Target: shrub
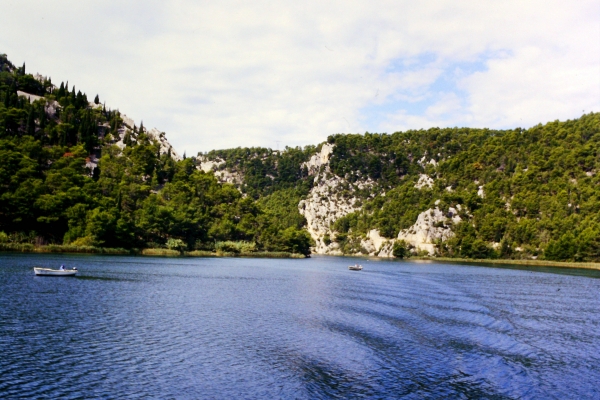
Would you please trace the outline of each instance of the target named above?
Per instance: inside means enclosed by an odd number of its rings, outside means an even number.
[[[77,239],[70,243],[70,246],[76,246],[74,247],[85,246],[93,246],[97,245],[93,237],[89,236],[84,236],[86,237],[81,237]]]
[[[409,245],[403,240],[398,240],[400,241],[395,241],[393,245],[393,249],[392,254],[393,252],[394,257],[402,259],[406,257],[409,257],[410,253],[409,252]]]
[[[172,250],[176,250],[181,252],[185,250],[187,246],[186,245],[184,241],[180,239],[175,239],[171,238],[167,241],[166,245],[168,249]]]
[[[238,241],[224,241],[222,242],[218,242],[214,245],[217,252],[224,253],[233,253],[237,254],[242,253],[250,253],[256,251],[256,242]]]

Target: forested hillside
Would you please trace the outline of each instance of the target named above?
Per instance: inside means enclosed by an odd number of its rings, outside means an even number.
[[[87,95],[63,82],[56,88],[48,78],[26,74],[25,65],[16,68],[4,55],[0,55],[0,214],[0,242],[18,242],[71,244],[77,246],[97,246],[126,248],[169,247],[184,250],[213,250],[222,243],[237,242],[252,250],[281,251],[309,254],[310,236],[296,224],[287,224],[269,214],[251,197],[245,197],[231,185],[218,182],[214,175],[198,170],[196,158],[177,160],[142,125],[127,126],[118,111],[107,109],[96,96],[94,102],[88,102]]]
[[[17,67],[0,54],[0,242],[50,243],[83,246],[134,248],[172,248],[191,251],[240,246],[255,251],[280,251],[309,254],[311,243],[314,252],[326,254],[355,254],[405,257],[413,254],[468,258],[511,258],[583,261],[600,261],[600,113],[589,113],[576,120],[552,122],[527,129],[496,130],[463,128],[435,128],[385,134],[335,134],[319,145],[280,151],[264,148],[241,148],[213,151],[180,160],[161,131],[147,129],[103,104],[97,94],[92,101],[68,82],[54,85],[49,78],[26,73],[25,65]]]
[[[335,146],[330,164],[333,173],[352,178],[367,176],[380,182],[376,197],[366,202],[360,211],[349,214],[335,223],[335,230],[344,233],[351,232],[356,235],[376,227],[387,238],[397,237],[400,231],[412,227],[420,213],[437,208],[444,211],[446,219],[437,222],[441,227],[448,226],[454,234],[450,239],[437,243],[437,255],[479,258],[496,257],[541,257],[551,260],[600,260],[600,178],[600,114],[590,113],[576,120],[561,122],[557,121],[527,129],[502,130],[472,129],[430,129],[426,131],[399,132],[392,135],[338,135],[328,138]],[[423,174],[430,178],[429,185],[417,185]],[[460,218],[460,222],[452,221],[451,207]]]
[[[303,216],[313,220],[314,228],[309,230],[317,244],[317,251],[326,254],[367,254],[384,256],[418,254],[468,258],[536,258],[553,260],[600,261],[600,113],[589,113],[576,120],[552,122],[527,129],[502,130],[453,128],[398,132],[391,134],[339,134],[330,136],[327,141],[331,149],[323,163],[317,163],[309,173],[309,153],[300,157],[289,185],[280,179],[281,174],[274,166],[278,157],[284,160],[290,149],[278,155],[252,149],[238,149],[207,153],[204,157],[211,160],[222,159],[215,171],[224,169],[240,174],[240,187],[258,197],[267,210],[286,210],[288,219],[292,213],[300,222]],[[318,155],[319,147],[306,149]],[[294,212],[300,202],[300,212]]]

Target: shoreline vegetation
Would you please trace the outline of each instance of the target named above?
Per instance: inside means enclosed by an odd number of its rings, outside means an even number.
[[[307,258],[303,254],[284,252],[274,252],[262,251],[248,252],[206,251],[202,250],[188,251],[179,251],[170,249],[158,248],[135,249],[113,248],[107,248],[91,246],[47,245],[37,246],[30,244],[0,243],[0,252],[37,253],[43,254],[48,253],[96,254],[113,255],[153,256],[168,257],[237,257],[260,258],[291,258],[298,259]],[[545,267],[580,269],[600,270],[600,263],[584,262],[568,262],[544,260],[508,259],[481,259],[434,257],[411,257],[403,260],[410,261],[441,262],[460,263],[481,264],[514,265]]]
[[[264,258],[293,258],[298,259],[305,258],[305,255],[297,253],[260,251],[252,252],[230,252],[218,250],[214,252],[198,250],[194,251],[182,251],[160,248],[133,249],[117,248],[108,248],[91,246],[49,245],[36,246],[31,244],[0,243],[0,252],[38,253],[42,254],[47,253],[99,254],[112,255],[155,256],[178,257],[241,257]]]
[[[578,262],[556,261],[544,260],[522,259],[469,259],[465,258],[431,257],[416,257],[411,259],[416,260],[440,262],[441,261],[446,262],[467,263],[482,264],[515,265],[547,267],[568,268],[583,269],[600,270],[600,263],[586,262]]]

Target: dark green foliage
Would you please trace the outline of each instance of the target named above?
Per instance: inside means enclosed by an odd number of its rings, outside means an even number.
[[[308,146],[302,149],[298,147],[294,148],[287,147],[281,152],[265,148],[240,148],[224,150],[213,150],[205,155],[208,159],[213,160],[221,159],[226,161],[220,168],[226,168],[234,172],[239,172],[244,178],[244,182],[240,189],[255,199],[268,195],[282,189],[294,188],[307,193],[311,186],[312,182],[309,178],[306,168],[302,168],[301,164],[308,160],[315,150],[315,146]]]
[[[361,171],[361,176],[376,177],[368,168],[370,155],[363,155],[366,151],[378,153],[391,165],[394,161],[390,154],[403,154],[412,161],[407,173],[387,190],[389,179],[380,178],[374,192],[385,191],[385,197],[378,196],[365,202],[362,210],[336,221],[334,228],[340,232],[366,233],[367,229],[378,228],[386,237],[394,237],[399,231],[412,225],[420,212],[435,207],[434,202],[440,200],[439,208],[443,210],[461,205],[460,217],[466,222],[456,225],[450,224],[456,236],[439,247],[442,255],[468,258],[521,257],[540,257],[556,260],[600,261],[600,181],[597,173],[600,169],[600,114],[590,113],[576,120],[539,125],[527,130],[519,129],[500,131],[481,129],[440,129],[400,132],[380,138],[376,135],[339,135],[329,138],[330,142],[343,144],[331,160],[337,174],[349,175],[353,170]],[[436,180],[433,187],[418,189],[414,187],[420,173],[426,173]],[[477,195],[480,185],[485,193],[484,197]],[[432,158],[438,165],[426,164]],[[497,251],[490,246],[498,242]]]
[[[312,146],[275,151],[264,148],[241,148],[211,151],[201,157],[225,162],[220,166],[243,177],[240,187],[219,183],[213,174],[199,171],[195,156],[176,162],[169,154],[160,154],[160,145],[149,137],[143,127],[125,127],[118,111],[89,105],[86,95],[67,83],[54,87],[49,79],[27,75],[24,65],[18,68],[0,53],[0,232],[31,237],[38,243],[63,243],[84,246],[139,248],[177,243],[179,250],[215,250],[215,242],[254,242],[257,250],[308,253],[311,240],[304,228],[306,222],[298,210],[298,203],[310,192],[314,179],[302,165],[320,148]],[[454,237],[438,245],[438,254],[451,257],[486,258],[545,258],[550,260],[600,261],[600,113],[591,113],[574,120],[537,125],[529,129],[500,130],[455,128],[397,132],[393,134],[333,135],[327,141],[335,145],[330,160],[330,173],[346,179],[339,191],[344,199],[356,198],[361,209],[335,221],[327,241],[336,241],[346,253],[361,251],[361,238],[373,228],[389,239],[413,225],[421,212],[436,207],[445,212],[454,206],[462,222],[454,225],[451,214],[437,225],[453,229]],[[434,180],[433,187],[415,188],[420,174],[426,174]],[[359,190],[351,184],[369,179],[373,186]],[[91,171],[84,165],[98,156],[99,165]],[[44,97],[32,102],[17,91]],[[114,145],[122,139],[126,146],[123,150]],[[394,250],[400,256],[403,251],[399,243]]]
[[[301,189],[290,188],[292,189],[284,189],[276,191],[272,194],[260,199],[258,203],[273,219],[274,223],[283,229],[293,227],[300,230],[306,223],[306,219],[298,212],[298,205],[300,201],[307,193]]]
[[[404,241],[400,240],[393,243],[393,256],[397,258],[403,259],[404,258],[409,257],[410,253],[409,252],[409,248],[408,244]]]
[[[169,154],[160,154],[160,145],[146,134],[142,123],[139,128],[125,129],[123,141],[127,146],[122,150],[114,145],[123,127],[119,113],[103,108],[90,108],[86,95],[65,83],[54,89],[48,79],[41,82],[25,72],[25,67],[15,68],[4,55],[0,56],[0,137],[0,233],[7,232],[13,237],[26,236],[29,243],[61,243],[87,247],[143,248],[150,244],[178,250],[213,249],[216,241],[246,241],[254,243],[258,252],[263,250],[309,254],[310,238],[302,229],[304,220],[289,212],[291,201],[297,201],[307,186],[294,181],[299,175],[292,172],[304,155],[303,151],[291,149],[288,157],[276,156],[265,165],[280,164],[275,169],[279,188],[289,184],[290,193],[278,195],[284,204],[280,207],[274,206],[268,214],[250,197],[244,197],[234,186],[220,184],[212,174],[207,174],[197,169],[195,157],[176,162]],[[45,97],[32,103],[16,94],[17,90]],[[87,162],[100,155],[98,166],[91,171],[85,167]],[[48,112],[47,108],[55,100],[61,106],[56,114]],[[268,192],[257,183],[249,186],[251,193]],[[100,104],[98,95],[93,103]]]
[[[332,172],[341,177],[345,177],[352,182],[362,177],[368,177],[374,180],[378,180],[384,187],[391,187],[399,183],[401,177],[409,171],[410,163],[404,147],[395,143],[392,137],[386,134],[371,134],[367,132],[365,135],[336,135],[328,137],[328,142],[335,145],[330,162]]]

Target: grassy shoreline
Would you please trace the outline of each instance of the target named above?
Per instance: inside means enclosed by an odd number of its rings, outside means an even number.
[[[245,252],[237,253],[216,251],[218,252],[202,251],[181,252],[174,250],[158,248],[140,249],[108,248],[88,246],[53,245],[35,246],[31,244],[0,243],[0,252],[39,253],[43,254],[58,253],[87,254],[122,255],[145,256],[182,257],[236,257],[259,258],[291,258],[300,259],[306,257],[301,254],[282,252]]]
[[[600,270],[600,263],[586,262],[567,262],[543,260],[524,260],[502,259],[474,259],[458,258],[436,257],[411,257],[409,260],[429,261],[438,262],[451,262],[462,263],[485,264],[523,265],[524,266],[554,267],[559,268],[568,268],[583,269]]]
[[[218,251],[214,252],[198,250],[189,252],[181,252],[174,250],[158,248],[140,249],[108,248],[89,246],[51,245],[37,246],[29,244],[0,243],[0,252],[39,253],[43,254],[60,253],[86,254],[122,255],[145,256],[174,257],[232,257],[255,258],[289,258],[300,259],[306,257],[301,254],[282,252],[242,252],[238,253]],[[600,263],[586,262],[566,262],[542,260],[485,259],[450,258],[444,257],[411,257],[405,260],[440,262],[481,264],[514,265],[580,269],[600,270]]]

